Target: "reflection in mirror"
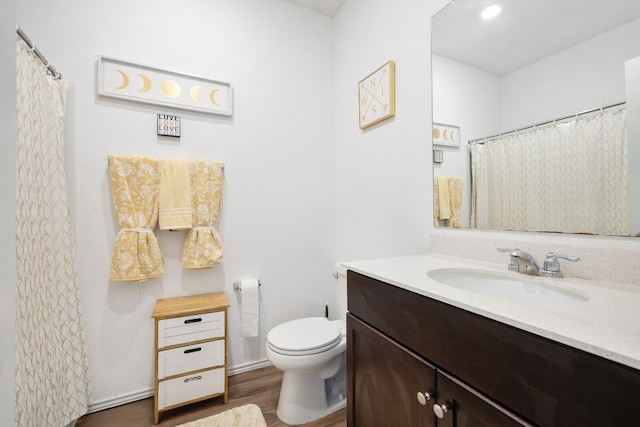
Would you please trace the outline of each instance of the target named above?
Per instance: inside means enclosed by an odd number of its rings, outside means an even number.
[[[458,128],[459,145],[434,140],[434,149],[443,150],[442,163],[434,163],[435,226],[629,236],[640,233],[640,43],[640,0],[539,0],[533,3],[514,0],[455,0],[432,18],[432,70],[433,122],[445,128]],[[489,21],[481,18],[482,9],[495,3],[501,7],[500,13]]]

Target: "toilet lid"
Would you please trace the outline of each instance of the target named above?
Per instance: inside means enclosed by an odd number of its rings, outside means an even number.
[[[335,322],[331,322],[327,319],[323,317],[316,317],[312,318],[306,318],[290,321],[277,326],[270,330],[267,337],[268,344],[274,351],[285,354],[312,354],[327,350],[336,346],[342,340],[340,327]]]

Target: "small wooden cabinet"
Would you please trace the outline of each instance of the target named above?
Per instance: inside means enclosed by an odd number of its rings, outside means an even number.
[[[225,404],[228,400],[227,371],[227,309],[230,305],[226,294],[222,293],[207,294],[158,300],[152,314],[155,325],[155,370],[154,424],[159,423],[159,412],[222,395]]]

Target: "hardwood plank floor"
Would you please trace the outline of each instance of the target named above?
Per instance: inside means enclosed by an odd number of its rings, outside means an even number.
[[[272,366],[229,377],[229,399],[227,404],[222,404],[222,397],[212,399],[161,413],[159,427],[173,427],[184,423],[220,413],[231,408],[251,403],[259,406],[269,427],[288,426],[277,418],[276,409],[282,378],[282,372]],[[77,421],[76,427],[148,427],[153,426],[153,397],[135,402],[83,416]],[[306,424],[305,427],[346,427],[346,408],[322,419]]]

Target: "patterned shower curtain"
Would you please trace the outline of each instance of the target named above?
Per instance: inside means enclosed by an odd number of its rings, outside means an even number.
[[[626,131],[626,109],[601,112],[595,116],[513,134],[482,144],[471,145],[472,167],[472,228],[616,235],[629,235],[629,178]]]
[[[17,262],[16,321],[16,365],[15,376],[16,426],[65,426],[87,412],[89,397],[89,383],[87,349],[84,335],[74,240],[63,161],[64,151],[63,132],[67,84],[47,76],[39,60],[23,40],[17,37],[17,200],[16,249]]]

